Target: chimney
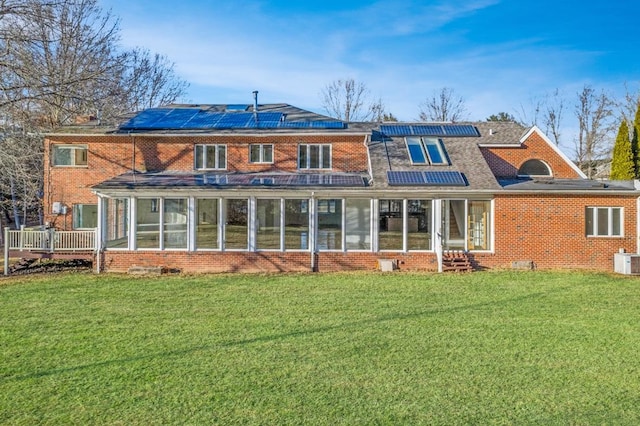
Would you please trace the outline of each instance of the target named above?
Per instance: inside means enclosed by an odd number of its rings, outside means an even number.
[[[254,102],[253,109],[254,113],[257,113],[258,111],[258,92],[256,89],[254,92],[253,90]]]

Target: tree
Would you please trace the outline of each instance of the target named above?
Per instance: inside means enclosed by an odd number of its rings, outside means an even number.
[[[588,177],[591,178],[596,160],[600,159],[606,154],[610,153],[610,138],[613,128],[613,114],[612,107],[615,105],[608,95],[603,92],[597,93],[590,85],[585,85],[581,92],[577,93],[577,103],[575,108],[575,112],[579,127],[578,132],[575,149],[576,158],[578,167],[585,172]]]
[[[636,178],[640,177],[640,144],[639,140],[640,132],[640,102],[637,107],[633,123],[633,127],[631,131],[632,135],[631,140],[631,148],[633,153],[633,157],[635,169],[635,176]]]
[[[506,112],[500,112],[497,114],[493,114],[486,119],[486,121],[493,122],[517,122],[516,118],[512,115]]]
[[[366,85],[353,79],[338,79],[324,87],[321,91],[322,107],[327,114],[335,118],[349,122],[362,121],[381,121],[385,113],[385,108],[381,99],[370,101],[370,92]]]
[[[464,99],[456,94],[452,88],[445,87],[438,91],[434,92],[431,97],[426,100],[420,107],[420,112],[419,117],[421,121],[454,122],[466,119],[466,109]]]
[[[557,89],[550,95],[546,95],[543,104],[543,115],[542,119],[545,127],[545,133],[552,137],[557,146],[560,142],[561,134],[560,127],[562,120],[563,113],[565,108],[564,100],[558,89]]]
[[[13,212],[24,208],[31,209],[42,190],[42,133],[63,125],[74,123],[80,117],[99,117],[105,122],[115,123],[116,118],[129,111],[173,102],[185,93],[187,84],[176,76],[171,63],[164,57],[139,48],[125,53],[118,49],[119,35],[119,20],[100,8],[97,0],[0,0],[0,141],[2,145],[0,152],[0,200],[11,200]],[[27,172],[21,169],[26,157],[29,165]],[[29,174],[32,185],[26,185],[25,173]],[[22,140],[22,144],[13,141]]]
[[[611,167],[610,178],[616,180],[627,180],[634,179],[636,172],[635,173],[634,155],[629,135],[629,129],[626,120],[622,120],[621,122],[613,149],[613,153]]]

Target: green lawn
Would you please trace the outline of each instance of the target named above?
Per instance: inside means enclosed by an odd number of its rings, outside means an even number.
[[[145,425],[188,424],[286,424],[290,425],[429,424],[640,424],[640,279],[605,274],[522,272],[484,272],[461,275],[386,273],[172,276],[147,278],[107,275],[76,274],[0,279],[0,424],[22,425],[71,424]]]

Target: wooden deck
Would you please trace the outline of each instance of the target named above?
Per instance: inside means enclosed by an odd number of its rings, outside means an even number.
[[[98,248],[97,230],[67,231],[59,231],[54,229],[40,230],[34,229],[12,230],[5,228],[4,239],[5,244],[4,251],[4,275],[9,275],[9,259],[84,259],[93,260]]]

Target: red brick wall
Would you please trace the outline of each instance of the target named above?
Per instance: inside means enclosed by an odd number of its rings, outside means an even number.
[[[494,174],[499,177],[516,177],[518,169],[526,161],[532,159],[539,159],[544,161],[552,170],[553,177],[560,178],[579,178],[578,174],[537,132],[533,132],[525,141],[521,146],[507,147],[482,147],[481,150],[486,160]]]
[[[177,136],[173,137],[112,135],[53,136],[45,139],[45,185],[44,202],[45,220],[60,228],[71,229],[71,206],[76,203],[97,203],[97,197],[90,191],[92,186],[111,178],[130,171],[134,164],[137,171],[194,171],[194,144],[227,144],[227,170],[251,172],[268,171],[297,171],[297,151],[299,143],[332,143],[332,172],[359,172],[366,171],[368,167],[368,157],[363,135],[302,135],[252,136]],[[73,144],[86,144],[88,148],[88,165],[84,167],[51,167],[50,158],[51,145],[56,143]],[[274,144],[274,164],[249,164],[249,148],[249,144]],[[61,202],[68,206],[67,217],[51,214],[51,206],[53,202]]]

